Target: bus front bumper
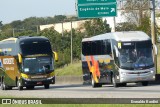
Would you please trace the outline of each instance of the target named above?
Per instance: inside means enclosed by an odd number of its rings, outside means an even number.
[[[149,81],[154,81],[155,79],[155,75],[153,74],[149,74],[151,75],[133,75],[121,76],[120,81],[120,83],[126,83],[129,82],[127,83],[132,82],[136,82]]]
[[[28,80],[22,79],[22,86],[39,86],[47,84],[55,84],[55,77],[51,77],[53,78],[45,79],[34,79]]]

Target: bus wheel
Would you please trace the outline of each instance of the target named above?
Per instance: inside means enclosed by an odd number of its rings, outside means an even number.
[[[98,87],[102,87],[102,84],[100,83],[98,83]]]
[[[1,83],[1,90],[6,90],[6,86],[3,80]]]
[[[1,90],[11,90],[13,88],[11,86],[7,86],[4,81],[1,83]]]
[[[123,83],[119,84],[120,86],[125,87],[127,86],[127,83]]]
[[[142,81],[142,86],[148,86],[148,81],[144,81],[143,83]]]
[[[91,76],[91,80],[92,78],[91,83],[93,88],[100,87],[102,87],[102,84],[98,83],[95,83],[93,76]]]
[[[45,89],[49,89],[49,84],[45,84],[44,87]]]
[[[116,77],[112,76],[112,83],[115,88],[118,87],[118,86],[120,84],[116,83],[115,78]]]
[[[19,91],[24,89],[23,88],[21,85],[21,84],[19,80],[17,82],[17,86]]]

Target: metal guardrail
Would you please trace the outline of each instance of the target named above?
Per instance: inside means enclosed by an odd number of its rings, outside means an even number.
[[[79,83],[77,84],[82,83],[83,85],[83,76],[56,76],[55,81],[56,84],[76,84]]]

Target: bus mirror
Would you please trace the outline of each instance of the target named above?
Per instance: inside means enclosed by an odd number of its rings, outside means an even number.
[[[117,58],[118,56],[118,48],[115,46],[114,45],[116,56]]]
[[[18,59],[19,63],[22,63],[22,58],[21,54],[18,54]]]
[[[157,55],[158,53],[158,49],[156,45],[154,44],[153,43],[154,50],[154,54]]]
[[[54,58],[54,59],[57,63],[58,59],[58,55],[56,51],[55,53],[53,50]]]

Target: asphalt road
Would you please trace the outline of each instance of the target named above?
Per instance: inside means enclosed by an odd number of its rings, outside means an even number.
[[[50,89],[43,89],[45,88],[41,86],[37,87],[36,86],[34,90],[28,90],[24,89],[23,91],[18,91],[17,88],[13,88],[12,90],[8,90],[4,91],[0,90],[0,96],[5,97],[11,97],[30,98],[160,98],[160,85],[156,85],[142,86],[139,84],[135,84],[131,83],[133,84],[128,84],[127,87],[123,87],[115,88],[111,85],[104,85],[103,87],[99,88],[92,88],[92,87],[88,85],[76,84],[58,84],[52,85],[51,84]]]

